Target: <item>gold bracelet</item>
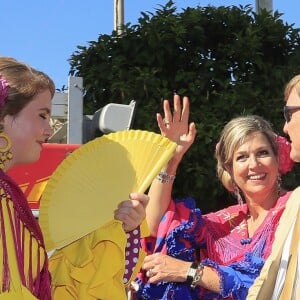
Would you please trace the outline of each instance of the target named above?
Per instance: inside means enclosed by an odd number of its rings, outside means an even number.
[[[169,175],[168,173],[161,171],[156,177],[157,180],[164,184],[164,183],[168,183],[174,181],[176,177],[175,175]]]
[[[192,282],[190,286],[194,289],[197,285],[197,284],[200,280],[202,276],[204,268],[204,265],[200,262],[198,266],[194,276]]]

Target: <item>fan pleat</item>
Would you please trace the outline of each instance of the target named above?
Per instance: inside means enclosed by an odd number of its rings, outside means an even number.
[[[59,249],[69,244],[102,226],[113,219],[113,213],[119,202],[128,198],[130,192],[145,192],[157,174],[170,158],[176,147],[175,143],[157,133],[139,130],[126,130],[102,136],[82,146],[70,154],[58,167],[49,180],[41,200],[40,209],[40,224],[43,231],[47,250]]]

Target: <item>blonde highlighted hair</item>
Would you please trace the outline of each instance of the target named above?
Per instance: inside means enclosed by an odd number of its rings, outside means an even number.
[[[265,136],[269,142],[272,149],[276,157],[278,158],[278,146],[276,142],[276,135],[272,128],[271,124],[261,117],[254,115],[250,115],[248,116],[243,116],[235,118],[228,122],[223,129],[221,135],[219,142],[216,147],[217,171],[217,175],[220,180],[225,188],[231,192],[235,191],[233,185],[234,183],[230,173],[231,173],[232,166],[234,153],[238,147],[244,143],[246,138],[251,134],[259,132]]]
[[[290,94],[293,88],[295,88],[298,95],[300,96],[300,75],[296,75],[288,82],[285,88],[284,95],[284,100],[287,101]]]

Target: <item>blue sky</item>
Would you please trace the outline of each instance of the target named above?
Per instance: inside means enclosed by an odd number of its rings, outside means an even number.
[[[78,45],[87,46],[88,42],[97,40],[99,34],[109,34],[113,31],[114,19],[113,0],[87,0],[83,1],[75,0],[32,0],[28,1],[10,0],[1,2],[0,17],[1,38],[0,47],[0,55],[12,56],[33,66],[45,72],[51,76],[57,87],[67,86],[69,67],[68,59],[76,50]],[[165,5],[169,0],[124,0],[125,23],[136,24],[142,10],[153,12],[161,5]],[[273,0],[273,9],[283,13],[282,19],[290,24],[295,22],[295,27],[300,28],[299,12],[300,8],[300,0]],[[255,7],[255,0],[173,0],[179,10],[188,6],[193,7],[198,5],[203,6],[211,5],[215,6],[226,5],[244,5],[249,4]]]

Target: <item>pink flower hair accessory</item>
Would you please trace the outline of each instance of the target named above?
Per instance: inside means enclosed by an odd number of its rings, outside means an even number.
[[[290,142],[285,138],[285,137],[277,135],[275,138],[278,145],[278,151],[279,167],[279,171],[281,174],[285,174],[292,170],[292,169],[294,165],[294,161],[290,158],[291,146]]]
[[[0,77],[0,108],[4,106],[5,103],[8,96],[8,89],[9,85],[7,81],[3,78]]]

